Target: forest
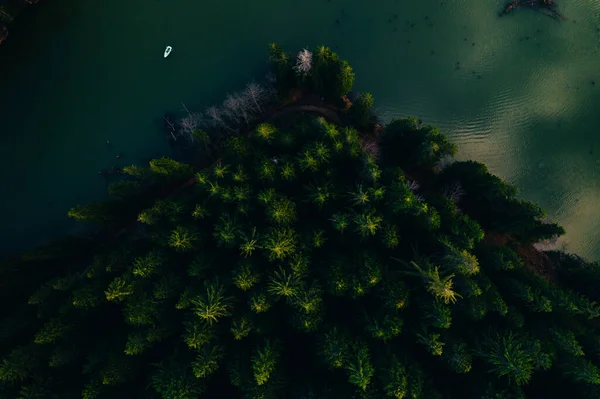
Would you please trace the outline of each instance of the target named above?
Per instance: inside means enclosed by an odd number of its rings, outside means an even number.
[[[38,2],[40,0],[0,0],[0,43],[5,40],[8,36],[9,32],[8,26],[14,19],[23,8],[27,5],[33,4]]]
[[[108,398],[191,399],[195,398],[294,399],[385,398],[428,399],[599,398],[600,394],[600,312],[599,301],[600,266],[571,254],[535,249],[565,232],[560,226],[548,222],[541,207],[519,198],[516,189],[488,171],[480,162],[454,160],[458,149],[438,129],[410,116],[383,123],[376,114],[371,93],[351,94],[355,76],[351,66],[325,45],[291,54],[274,43],[268,49],[273,85],[252,83],[240,94],[229,95],[223,104],[200,114],[190,112],[177,122],[165,118],[166,133],[175,142],[185,142],[186,162],[162,158],[124,168],[108,189],[109,200],[72,207],[68,216],[95,227],[93,235],[68,237],[1,262],[0,398]]]

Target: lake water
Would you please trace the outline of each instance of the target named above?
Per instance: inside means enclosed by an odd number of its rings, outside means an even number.
[[[326,43],[352,64],[357,75],[355,89],[372,91],[383,118],[412,115],[439,126],[460,146],[460,159],[473,159],[487,163],[490,170],[517,186],[523,197],[540,203],[548,212],[549,218],[562,224],[568,233],[559,245],[593,259],[600,259],[600,61],[600,3],[596,0],[557,0],[567,21],[558,22],[526,8],[507,17],[497,18],[505,3],[498,0],[369,0],[279,0],[161,1],[155,0],[45,1],[31,7],[13,25],[9,39],[0,46],[0,177],[2,182],[0,232],[0,254],[47,241],[50,237],[77,231],[78,225],[65,217],[70,206],[105,196],[106,181],[97,171],[139,162],[171,152],[158,126],[165,111],[179,112],[184,102],[191,110],[200,110],[254,79],[261,79],[266,69],[266,43],[277,42],[291,51]],[[162,56],[166,44],[175,48],[167,60]]]

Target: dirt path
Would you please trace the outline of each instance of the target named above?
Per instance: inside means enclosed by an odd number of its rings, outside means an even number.
[[[489,245],[498,246],[508,246],[515,250],[515,251],[523,261],[525,268],[549,282],[553,283],[557,280],[556,271],[556,264],[547,254],[542,251],[536,249],[531,245],[520,245],[512,246],[510,237],[508,235],[494,232],[486,232],[484,238],[483,242]]]
[[[282,109],[278,111],[266,119],[265,122],[271,121],[285,115],[288,115],[295,112],[312,112],[317,113],[325,117],[331,121],[339,125],[342,125],[342,122],[339,116],[335,111],[323,106],[307,105],[293,105]]]

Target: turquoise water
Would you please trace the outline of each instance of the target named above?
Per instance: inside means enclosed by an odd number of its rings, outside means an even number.
[[[441,127],[460,147],[460,159],[475,159],[486,163],[491,170],[517,186],[524,197],[538,202],[547,209],[549,218],[562,224],[568,233],[558,245],[594,259],[600,258],[600,213],[597,208],[600,191],[600,3],[590,0],[560,1],[560,11],[570,19],[561,23],[527,9],[499,19],[497,14],[505,2],[470,0],[405,2],[398,0],[361,1],[357,0],[256,1],[226,0],[216,2],[184,0],[158,1],[76,1],[59,0],[33,5],[14,25],[9,38],[0,48],[0,176],[2,180],[0,254],[47,241],[54,236],[77,231],[78,225],[65,216],[71,205],[104,197],[107,181],[98,171],[172,153],[160,129],[160,119],[165,112],[180,112],[183,104],[196,111],[222,99],[226,93],[242,89],[246,81],[262,79],[266,70],[266,44],[274,41],[294,50],[326,43],[351,62],[357,75],[355,89],[372,91],[384,119],[412,114]],[[162,56],[166,44],[175,48],[167,60]]]

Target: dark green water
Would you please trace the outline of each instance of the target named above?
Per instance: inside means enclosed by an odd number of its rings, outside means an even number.
[[[262,79],[266,65],[266,44],[275,41],[292,50],[326,43],[351,62],[357,75],[356,90],[371,90],[383,117],[414,115],[439,126],[461,147],[460,158],[484,161],[491,170],[517,186],[524,197],[538,202],[548,210],[549,218],[562,224],[569,234],[558,245],[592,258],[600,258],[600,48],[600,4],[595,0],[560,0],[560,11],[570,19],[561,23],[526,9],[499,19],[497,13],[505,3],[497,0],[417,1],[386,0],[222,1],[162,0],[55,0],[35,5],[14,24],[10,37],[0,48],[0,176],[2,180],[0,254],[13,251],[77,230],[77,224],[67,219],[66,213],[71,205],[104,197],[107,182],[97,171],[139,162],[171,152],[159,128],[160,118],[166,111],[180,111],[184,102],[192,110],[200,110],[254,79]],[[166,44],[175,48],[166,61],[162,56]]]

